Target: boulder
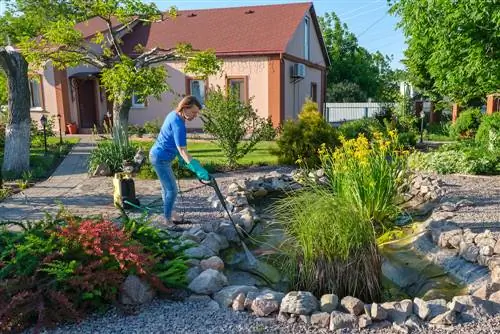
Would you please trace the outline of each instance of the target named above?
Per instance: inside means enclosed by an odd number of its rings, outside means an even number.
[[[393,322],[400,324],[404,323],[408,317],[412,314],[413,310],[413,302],[410,300],[405,300],[398,302],[387,302],[380,305],[386,310],[387,314],[387,319]]]
[[[342,298],[341,303],[342,307],[349,312],[349,313],[357,316],[362,314],[363,312],[364,314],[364,303],[360,300],[354,297],[349,296],[345,296],[347,297]]]
[[[493,252],[495,253],[493,254],[500,254],[500,237],[495,244]]]
[[[413,313],[419,317],[420,319],[425,320],[429,318],[430,314],[430,309],[426,301],[416,297],[413,301]]]
[[[438,316],[439,315],[443,314],[448,311],[447,303],[446,300],[442,299],[434,299],[436,300],[431,300],[427,301],[427,305],[428,305],[430,312],[428,319],[432,319]]]
[[[188,269],[186,274],[187,282],[190,283],[198,276],[200,275],[202,271],[200,267],[198,266],[194,267],[192,267]]]
[[[450,326],[454,325],[458,323],[458,319],[457,314],[455,311],[450,310],[433,318],[430,322],[431,325],[446,326]]]
[[[204,294],[209,295],[215,293],[219,291],[228,284],[227,279],[221,272],[212,269],[208,269],[204,271],[189,284],[188,288],[192,291],[198,294]]]
[[[246,296],[244,305],[246,309],[250,311],[254,300],[255,300],[260,293],[259,291],[249,291]]]
[[[347,314],[342,312],[337,311],[333,311],[330,316],[330,328],[329,326],[330,331],[334,331],[342,329],[356,329],[358,326],[358,319],[355,315],[351,314]]]
[[[493,316],[500,313],[500,304],[495,303],[488,300],[484,300],[478,297],[470,295],[465,295],[461,296],[457,296],[453,297],[452,301],[462,305],[461,319],[466,322],[471,321],[484,317],[488,317]]]
[[[460,243],[459,252],[460,256],[461,256],[468,261],[473,263],[477,262],[477,259],[479,255],[479,249],[476,245],[472,244],[469,244],[463,241]]]
[[[493,283],[500,283],[500,266],[495,266],[491,271],[491,279]]]
[[[338,296],[334,294],[326,294],[321,297],[320,302],[320,307],[322,312],[326,312],[330,313],[335,310],[337,309],[339,301]]]
[[[383,320],[387,319],[387,313],[385,309],[380,305],[376,303],[372,303],[371,306],[370,314],[372,319],[380,321]]]
[[[500,290],[500,285],[499,283],[495,283],[491,282],[493,283],[485,283],[478,289],[473,293],[473,295],[482,299],[489,299],[491,294]]]
[[[260,294],[253,300],[251,308],[257,316],[267,316],[271,314],[280,310],[280,304],[284,294],[270,291],[270,292]]]
[[[142,305],[150,302],[154,298],[155,294],[155,290],[146,282],[142,280],[138,277],[134,275],[129,275],[126,279],[122,284],[120,290],[120,302],[125,305]]]
[[[364,314],[358,318],[358,327],[361,329],[365,328],[372,324],[372,320],[368,315]]]
[[[246,298],[245,293],[239,293],[236,298],[233,300],[232,307],[234,311],[244,311],[245,308],[244,303]]]
[[[187,257],[198,259],[208,258],[215,255],[215,253],[209,248],[205,246],[201,245],[202,246],[193,247],[185,250],[184,253]]]
[[[211,269],[222,271],[224,270],[224,262],[220,258],[216,256],[213,256],[209,258],[201,261],[200,264],[202,270]]]
[[[499,304],[500,304],[500,289],[499,291],[493,292],[489,297],[489,301]]]
[[[211,232],[207,234],[207,235],[201,243],[201,245],[206,247],[211,250],[216,254],[221,250],[225,249],[229,247],[228,241],[225,236],[212,232]]]
[[[232,303],[235,298],[241,293],[245,294],[245,297],[250,291],[257,292],[258,290],[256,287],[243,285],[239,285],[237,286],[227,286],[223,288],[219,291],[214,294],[213,299],[221,305],[221,307],[229,307]]]
[[[309,292],[299,291],[292,291],[287,294],[283,299],[281,303],[280,312],[301,315],[309,315],[318,310],[319,308],[319,304],[316,298],[313,294]]]
[[[311,324],[318,327],[323,328],[329,328],[330,320],[330,313],[332,312],[316,312],[311,315]]]

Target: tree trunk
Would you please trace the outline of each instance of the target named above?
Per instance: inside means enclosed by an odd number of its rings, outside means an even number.
[[[25,171],[29,170],[30,154],[30,97],[28,75],[28,64],[22,55],[9,46],[5,48],[0,48],[0,67],[5,71],[8,81],[8,119],[5,131],[5,138],[4,159],[2,168],[2,172],[17,177],[21,175]]]
[[[129,142],[128,139],[128,123],[129,113],[132,103],[131,98],[125,98],[123,99],[115,99],[113,103],[113,139],[115,143],[121,146],[127,146]]]

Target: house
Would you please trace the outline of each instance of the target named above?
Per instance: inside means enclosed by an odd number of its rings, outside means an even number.
[[[195,95],[203,102],[207,88],[211,86],[232,87],[238,89],[242,100],[252,99],[252,104],[260,117],[271,117],[275,126],[280,125],[284,120],[296,117],[305,99],[310,96],[321,107],[325,100],[326,69],[329,64],[328,56],[321,34],[313,3],[295,3],[288,4],[180,11],[175,19],[169,19],[147,25],[137,25],[123,36],[123,49],[133,56],[134,46],[139,43],[149,49],[157,46],[167,50],[180,42],[188,42],[197,50],[214,49],[218,58],[223,60],[222,73],[211,76],[206,80],[188,76],[183,71],[183,61],[164,62],[169,75],[168,83],[172,90],[163,94],[161,101],[151,98],[141,101],[134,97],[129,117],[130,124],[138,124],[157,119],[162,120],[168,112],[172,110],[182,95],[189,94]],[[38,120],[43,112],[61,116],[61,124],[75,123],[81,132],[89,132],[95,125],[100,126],[111,107],[107,101],[105,92],[99,84],[99,73],[91,66],[81,66],[64,70],[56,70],[49,64],[43,72],[39,81],[31,81],[31,94],[32,118]],[[90,37],[106,27],[99,17],[77,25],[85,37]],[[198,119],[188,124],[191,129],[202,128],[202,121]]]

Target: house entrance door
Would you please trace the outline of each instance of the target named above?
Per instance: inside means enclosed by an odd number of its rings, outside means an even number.
[[[80,128],[89,129],[93,128],[94,125],[98,125],[97,118],[96,95],[95,89],[96,81],[93,79],[78,79],[78,108],[80,124]]]

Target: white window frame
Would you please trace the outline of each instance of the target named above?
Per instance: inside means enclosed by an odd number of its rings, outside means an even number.
[[[38,80],[32,79],[29,80],[30,100],[30,110],[33,111],[43,111],[44,109],[43,91],[42,84],[42,80],[40,77]],[[35,98],[33,90],[34,85],[38,85],[38,99],[39,105],[35,105]]]
[[[137,98],[138,98],[136,94],[133,94],[132,97],[132,108],[145,108],[146,106],[146,99],[143,100],[145,101],[141,103],[137,103],[135,102]]]
[[[309,60],[310,60],[310,21],[309,17],[306,16],[304,20],[304,59]]]

